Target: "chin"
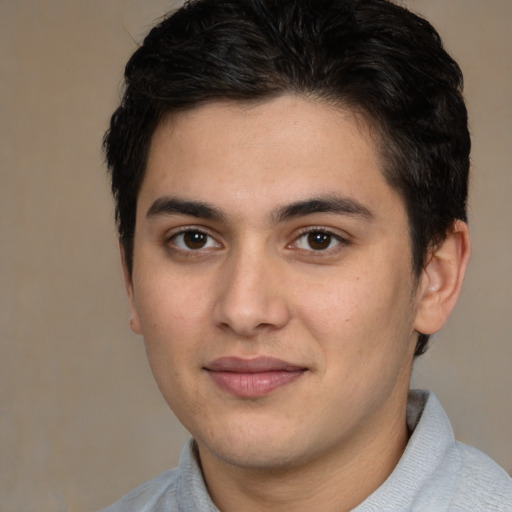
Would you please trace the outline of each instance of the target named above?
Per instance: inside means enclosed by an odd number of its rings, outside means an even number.
[[[298,465],[303,458],[292,450],[285,449],[281,446],[279,450],[275,450],[270,446],[264,446],[255,440],[253,445],[249,447],[247,445],[239,447],[233,445],[206,447],[217,459],[236,467],[253,470],[263,470],[267,471],[278,470]]]
[[[278,469],[293,464],[294,460],[302,458],[296,441],[297,437],[295,432],[287,426],[279,426],[279,428],[273,428],[267,423],[258,420],[258,425],[233,425],[204,432],[193,434],[199,446],[200,452],[207,451],[217,459],[234,466],[250,469]]]

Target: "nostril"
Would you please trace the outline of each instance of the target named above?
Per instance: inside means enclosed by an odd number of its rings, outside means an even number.
[[[271,299],[261,297],[257,300],[252,299],[248,302],[247,297],[243,300],[232,297],[224,297],[219,300],[214,309],[214,321],[222,330],[231,330],[242,336],[249,337],[257,335],[263,332],[282,328],[289,322],[290,314],[285,299],[275,297]]]

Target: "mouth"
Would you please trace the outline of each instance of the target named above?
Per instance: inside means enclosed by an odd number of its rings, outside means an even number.
[[[263,357],[248,359],[233,357],[224,357],[215,360],[204,367],[216,385],[223,390],[240,398],[256,398],[265,396],[282,387],[292,383],[304,375],[307,369],[275,358]]]

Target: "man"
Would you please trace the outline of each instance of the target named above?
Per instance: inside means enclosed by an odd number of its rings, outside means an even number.
[[[387,0],[193,0],[153,29],[127,64],[125,94],[104,141],[111,175],[133,331],[144,336],[150,365],[166,401],[194,438],[184,449],[180,465],[136,489],[107,511],[377,511],[512,510],[512,481],[504,471],[482,453],[454,441],[450,424],[436,397],[426,392],[408,392],[413,362],[427,347],[428,337],[442,327],[458,299],[470,253],[466,211],[470,143],[459,67],[443,49],[438,34],[427,22]]]

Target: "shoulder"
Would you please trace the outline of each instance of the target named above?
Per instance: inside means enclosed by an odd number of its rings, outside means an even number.
[[[401,460],[386,482],[361,507],[358,512],[380,511],[457,512],[512,512],[512,480],[502,468],[485,454],[474,448],[456,441],[450,422],[443,408],[433,393],[415,390],[410,393],[407,412],[407,421],[411,436]]]
[[[176,501],[176,495],[178,475],[178,469],[176,468],[167,471],[148,481],[131,491],[115,503],[101,512],[152,512],[160,510],[173,510],[170,508]]]
[[[194,512],[200,511],[211,512],[220,512],[211,500],[202,475],[195,442],[191,439],[183,448],[178,467],[167,471],[148,481],[135,489],[111,506],[101,512],[171,512],[181,511]]]
[[[457,442],[454,447],[460,462],[460,466],[455,484],[454,495],[449,510],[454,512],[459,511],[477,510],[486,511],[512,511],[512,478],[494,461],[476,448]]]
[[[512,478],[494,461],[484,453],[475,448],[456,441],[448,418],[440,403],[432,392],[415,391],[411,395],[409,416],[415,420],[414,433],[409,443],[416,446],[410,453],[418,467],[424,470],[423,477],[424,481],[415,499],[425,507],[417,510],[445,510],[452,512],[480,511],[485,512],[512,512]],[[437,505],[433,508],[426,507],[433,503]]]

